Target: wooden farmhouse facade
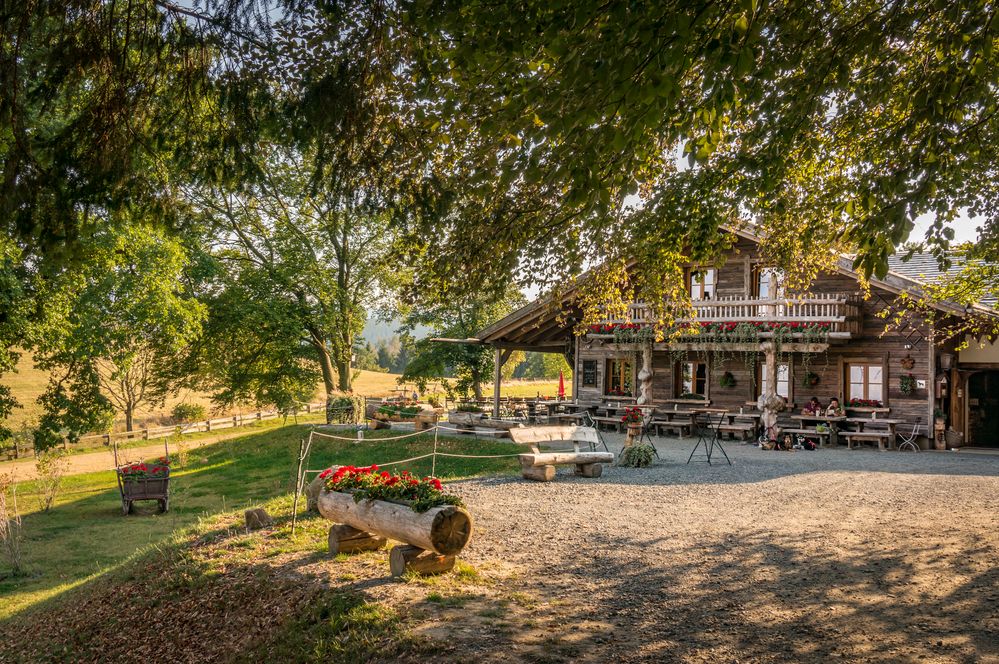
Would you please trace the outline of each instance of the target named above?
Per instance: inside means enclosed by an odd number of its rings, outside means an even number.
[[[870,295],[866,298],[849,259],[844,257],[835,271],[818,276],[806,293],[783,293],[778,273],[758,261],[758,241],[751,233],[737,232],[728,258],[718,267],[689,266],[687,284],[698,316],[681,324],[698,330],[658,343],[646,331],[647,317],[642,303],[632,304],[627,320],[609,320],[578,337],[574,329],[581,315],[570,291],[558,302],[543,297],[483,330],[474,341],[494,346],[496,361],[496,412],[500,401],[499,368],[514,349],[564,353],[573,369],[573,396],[579,402],[635,401],[667,408],[675,404],[707,403],[714,407],[735,409],[756,403],[759,395],[775,392],[785,398],[792,413],[814,396],[825,405],[834,396],[845,406],[864,403],[853,410],[884,412],[905,423],[919,423],[932,431],[935,415],[945,414],[951,444],[999,446],[999,345],[973,343],[959,352],[957,340],[941,340],[933,326],[970,313],[964,306],[938,304],[937,324],[911,319],[892,329],[884,315],[895,311],[900,293],[918,293],[923,277],[912,274],[915,269],[936,270],[930,261],[907,263],[893,259],[888,276],[870,281]],[[977,313],[995,315],[995,308],[982,304]]]

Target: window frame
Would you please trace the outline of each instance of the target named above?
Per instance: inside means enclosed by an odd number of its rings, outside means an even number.
[[[884,357],[860,357],[843,359],[841,373],[842,397],[841,402],[845,408],[851,399],[851,388],[854,383],[851,378],[851,368],[856,367],[863,367],[864,371],[863,382],[863,390],[864,396],[856,397],[866,400],[872,400],[870,393],[870,387],[872,383],[870,379],[870,367],[880,368],[881,372],[880,388],[881,396],[876,400],[881,402],[883,406],[888,406],[888,387],[887,364]]]
[[[604,396],[633,398],[635,389],[635,364],[632,358],[628,357],[609,357],[605,359],[603,388],[602,392]],[[620,392],[624,393],[620,395],[611,393],[612,385],[612,375],[616,374],[622,385]],[[626,377],[631,386],[630,390],[626,391],[623,387]],[[616,371],[612,373],[612,365],[617,363],[623,366]],[[626,376],[624,367],[628,367]]]
[[[692,267],[687,269],[686,281],[687,291],[693,301],[713,300],[717,298],[718,280],[718,272],[717,268],[711,267]],[[711,290],[709,297],[705,297],[706,275],[711,274],[710,284]],[[700,279],[697,284],[697,288],[699,292],[695,295],[695,286],[694,279],[700,275]]]
[[[787,362],[778,362],[778,373],[780,366],[785,365],[788,367],[787,383],[788,389],[788,394],[784,397],[788,404],[793,404],[795,395],[794,366],[793,357]],[[763,385],[766,374],[766,367],[765,363],[757,363],[755,368],[754,393],[753,398],[754,402],[763,392]],[[778,387],[782,381],[778,380]]]
[[[674,379],[673,384],[674,394],[674,398],[680,399],[683,394],[687,393],[683,385],[683,366],[688,364],[704,366],[704,394],[699,394],[693,391],[689,393],[696,394],[705,400],[710,400],[710,371],[709,362],[702,360],[682,360],[674,363],[673,371]],[[694,389],[696,389],[697,378],[695,369],[692,380]]]

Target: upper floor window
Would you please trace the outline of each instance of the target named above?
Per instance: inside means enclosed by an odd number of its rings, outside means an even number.
[[[779,268],[767,267],[763,267],[758,264],[753,266],[753,297],[757,299],[775,299],[783,296],[783,285],[782,287],[783,276],[782,272]]]
[[[853,398],[879,401],[884,401],[884,372],[882,363],[852,362],[846,365],[846,397],[848,401]]]
[[[688,290],[692,300],[708,300],[714,298],[717,279],[717,271],[713,268],[707,269],[691,269],[688,281]]]

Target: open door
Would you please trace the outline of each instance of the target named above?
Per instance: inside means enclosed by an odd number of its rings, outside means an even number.
[[[968,443],[973,446],[980,447],[999,447],[999,371],[995,370],[977,372],[970,376],[967,383],[968,415]]]

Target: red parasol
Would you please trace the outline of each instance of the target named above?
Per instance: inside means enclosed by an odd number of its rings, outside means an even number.
[[[558,399],[565,399],[565,391],[564,376],[562,371],[560,370],[558,389]]]

